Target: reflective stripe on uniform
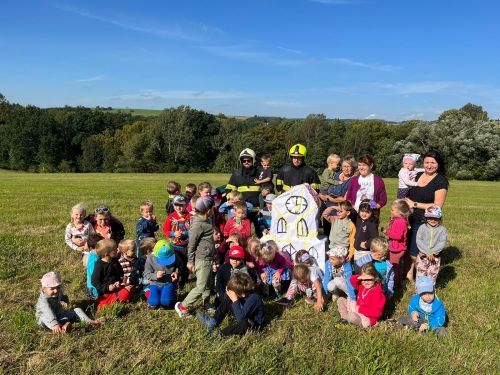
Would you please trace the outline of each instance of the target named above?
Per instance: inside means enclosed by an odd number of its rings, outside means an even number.
[[[229,184],[227,184],[225,188],[227,190],[232,190],[236,188],[236,186]]]
[[[238,191],[243,193],[246,192],[258,192],[260,191],[260,187],[258,186],[239,186],[237,189]]]
[[[286,191],[292,188],[294,186],[289,186],[284,184],[283,186],[283,190]]]
[[[320,186],[320,185],[316,183],[314,183],[310,184],[311,187],[316,190],[319,190]]]

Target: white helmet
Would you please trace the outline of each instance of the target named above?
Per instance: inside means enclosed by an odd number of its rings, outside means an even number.
[[[253,158],[252,159],[254,165],[255,163],[256,154],[252,149],[248,148],[245,148],[244,150],[240,152],[239,156],[239,160],[240,160],[245,157]]]

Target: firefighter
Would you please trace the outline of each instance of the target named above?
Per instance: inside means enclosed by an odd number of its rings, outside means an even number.
[[[319,177],[315,171],[305,163],[305,159],[307,152],[307,150],[305,146],[301,144],[295,144],[290,148],[289,153],[291,163],[281,168],[277,175],[276,184],[276,188],[278,192],[286,191],[295,186],[305,183],[311,184],[309,185],[318,192],[320,183]]]

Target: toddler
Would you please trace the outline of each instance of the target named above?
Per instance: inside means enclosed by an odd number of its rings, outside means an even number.
[[[136,248],[136,243],[131,240],[123,240],[118,244],[118,248],[120,255],[119,262],[124,274],[123,279],[123,285],[127,286],[130,285],[138,286],[142,285],[142,279],[144,270],[145,262],[144,258],[142,256],[138,258]]]
[[[415,180],[416,174],[425,170],[421,168],[415,168],[416,163],[420,156],[419,154],[405,154],[402,163],[403,165],[398,174],[399,179],[398,186],[397,199],[404,199],[406,198],[411,187],[418,185]]]
[[[390,261],[393,266],[395,277],[395,285],[401,288],[402,282],[402,276],[403,272],[402,267],[402,261],[407,249],[407,235],[409,224],[408,219],[410,215],[410,208],[405,200],[399,199],[393,202],[391,206],[391,217],[388,223],[388,227],[384,232],[389,240]]]
[[[141,258],[144,263],[144,270],[145,268],[145,264],[147,260],[147,256],[152,253],[157,242],[156,238],[149,237],[141,241],[140,250],[142,256]],[[150,293],[150,287],[149,289],[150,281],[145,277],[143,272],[142,284],[142,288],[141,292],[148,300]]]
[[[144,272],[144,278],[149,281],[148,307],[154,309],[161,305],[162,307],[169,308],[173,307],[176,301],[176,283],[179,278],[179,271],[180,263],[169,240],[159,240],[155,245],[152,253],[147,256]]]
[[[192,197],[190,202],[187,207],[187,211],[192,214],[194,215],[195,211],[194,208],[196,200],[200,197],[204,197],[209,196],[211,195],[212,187],[212,185],[208,182],[203,182],[198,185],[198,193],[194,194]],[[214,200],[214,204],[215,206],[215,202]]]
[[[331,226],[329,238],[330,246],[330,250],[334,247],[343,247],[349,249],[349,259],[353,258],[355,251],[354,246],[356,230],[356,227],[350,218],[351,213],[353,212],[353,208],[350,202],[346,201],[342,201],[336,208],[337,213],[335,217],[329,215],[329,208],[324,211],[324,218],[331,222]]]
[[[346,295],[349,301],[356,301],[356,295],[354,289],[349,280],[354,273],[350,262],[348,260],[348,248],[337,245],[332,247],[331,247],[327,254],[329,258],[325,265],[325,274],[323,280],[323,292],[331,294],[332,301],[336,301],[341,295],[341,293]]]
[[[260,241],[257,237],[253,236],[252,237],[248,239],[247,244],[246,259],[245,257],[246,265],[247,267],[252,270],[257,271],[258,265],[258,255],[260,254],[261,248],[262,246]]]
[[[159,225],[157,224],[156,217],[153,212],[154,209],[153,202],[149,200],[145,200],[140,205],[140,212],[141,216],[138,220],[136,227],[136,249],[140,252],[140,245],[141,241],[145,238],[151,237],[155,238],[155,232],[159,230]],[[140,256],[143,254],[138,254],[136,255]]]
[[[269,234],[270,232],[271,227],[272,211],[272,201],[277,197],[273,194],[268,194],[264,199],[266,206],[259,211],[258,218],[258,222],[261,232],[265,235]]]
[[[245,264],[245,251],[243,247],[237,245],[233,245],[228,252],[228,262],[221,265],[217,273],[216,278],[216,285],[217,295],[220,302],[220,299],[224,298],[226,289],[228,282],[232,276],[239,272],[245,272],[249,275],[249,271]]]
[[[89,237],[87,242],[89,249],[89,253],[87,261],[86,278],[87,294],[92,298],[97,298],[98,294],[97,290],[92,284],[91,278],[95,267],[95,263],[100,259],[95,250],[98,242],[104,239],[103,237],[98,234],[94,232]]]
[[[393,266],[387,258],[389,253],[387,241],[380,237],[373,238],[370,248],[370,254],[358,259],[355,264],[355,271],[360,270],[366,263],[372,263],[379,274],[382,281],[384,292],[389,299],[394,293],[394,273]]]
[[[276,242],[269,240],[262,247],[259,254],[259,271],[262,283],[269,287],[272,286],[278,298],[288,289],[291,281],[291,272],[293,269],[293,265],[291,261],[287,259],[283,253],[279,252]]]
[[[440,336],[444,336],[446,333],[446,329],[444,325],[446,321],[446,311],[443,302],[435,295],[434,282],[432,279],[426,276],[421,276],[416,279],[416,293],[410,301],[408,311],[408,315],[398,319],[398,322],[403,325],[410,327],[421,332],[434,331]]]
[[[259,201],[259,208],[262,209],[267,206],[266,205],[265,199],[269,194],[273,194],[274,190],[274,185],[272,184],[262,184],[260,188]]]
[[[218,208],[218,212],[221,214],[227,215],[227,218],[230,219],[234,216],[234,212],[235,208],[234,205],[238,202],[242,202],[246,205],[247,211],[251,211],[252,210],[254,206],[250,203],[244,201],[243,198],[243,194],[240,192],[236,190],[232,190],[230,194],[230,199],[227,201],[221,204]]]
[[[426,209],[424,215],[427,224],[420,226],[417,232],[416,242],[419,252],[416,262],[416,268],[417,270],[416,277],[423,276],[429,276],[435,283],[440,269],[440,255],[446,244],[447,238],[447,231],[445,227],[441,225],[442,212],[440,207],[436,205],[432,205]]]
[[[65,311],[68,307],[69,301],[67,296],[62,293],[62,283],[58,274],[54,272],[44,274],[41,280],[42,289],[36,305],[36,320],[39,326],[50,329],[53,333],[64,334],[69,333],[72,322],[84,321],[87,324],[100,325],[105,321],[105,317],[93,320],[87,316],[81,308],[77,308]]]
[[[329,190],[331,186],[340,185],[341,183],[340,181],[335,179],[334,176],[338,169],[339,164],[341,160],[340,156],[336,154],[330,154],[327,159],[327,168],[325,168],[320,178],[320,194],[329,194]]]
[[[190,201],[192,197],[196,194],[197,190],[197,188],[195,184],[194,183],[190,183],[186,185],[185,190],[185,196],[188,201]]]
[[[172,213],[174,212],[173,204],[173,200],[175,196],[180,194],[181,192],[181,186],[178,182],[174,181],[169,181],[167,184],[167,188],[168,198],[167,202],[165,206],[167,216]]]
[[[87,241],[89,237],[94,231],[90,222],[84,219],[86,216],[86,209],[83,203],[79,203],[72,207],[71,214],[71,222],[66,226],[65,235],[65,242],[70,248],[79,252],[82,254],[82,260],[84,267],[86,266],[89,249],[88,248]]]
[[[263,154],[261,157],[261,167],[257,168],[257,178],[253,179],[256,185],[264,185],[264,184],[272,186],[273,174],[271,163],[271,158],[270,154]],[[275,188],[273,187],[270,189],[272,190]]]
[[[198,314],[197,317],[201,322],[209,328],[210,332],[216,327],[222,323],[224,319],[228,314],[232,314],[236,320],[236,324],[231,325],[216,333],[224,336],[235,335],[242,335],[250,331],[260,331],[264,326],[266,322],[265,317],[263,300],[258,294],[254,292],[254,283],[249,275],[244,272],[238,272],[229,280],[226,290],[226,298],[223,298],[213,317],[203,314]]]
[[[215,245],[213,235],[214,229],[209,220],[213,213],[214,200],[209,196],[202,196],[197,199],[194,207],[196,214],[193,216],[190,229],[188,248],[188,261],[187,268],[196,275],[196,286],[191,290],[182,303],[178,301],[175,305],[175,309],[181,319],[190,316],[189,310],[201,296],[205,309],[209,310],[214,308],[209,302],[212,280],[211,275],[213,262],[215,258]]]
[[[304,250],[300,250],[296,255],[296,263],[292,272],[293,278],[288,289],[285,297],[276,303],[288,306],[295,296],[300,293],[306,293],[306,303],[313,303],[314,299],[317,300],[313,308],[318,312],[323,311],[324,301],[323,294],[321,285],[322,285],[323,272],[317,265],[316,260],[310,256],[308,252]]]
[[[234,216],[230,219],[229,219],[224,228],[224,236],[229,237],[233,233],[239,233],[244,240],[251,236],[251,225],[250,220],[246,218],[247,211],[247,207],[244,202],[239,201],[234,204]]]
[[[356,223],[356,230],[354,240],[354,249],[355,249],[353,257],[355,261],[370,253],[371,240],[378,236],[377,219],[375,216],[375,206],[374,201],[364,200],[360,202]]]
[[[344,324],[352,323],[366,328],[370,326],[375,325],[382,315],[386,298],[380,284],[381,280],[379,274],[372,263],[367,263],[362,267],[361,274],[351,276],[350,282],[358,293],[356,302],[350,301],[343,297],[339,297],[337,301],[338,310],[341,318],[339,323]]]
[[[92,284],[96,289],[98,293],[97,301],[99,310],[104,306],[111,305],[117,301],[128,303],[130,299],[131,286],[124,286],[122,283],[123,275],[123,271],[117,259],[117,246],[115,241],[111,239],[103,239],[96,244],[96,253],[100,258],[95,264],[91,280]]]

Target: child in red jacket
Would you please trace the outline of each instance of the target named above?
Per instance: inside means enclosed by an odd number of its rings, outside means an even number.
[[[245,202],[237,201],[234,205],[234,216],[230,219],[229,219],[224,228],[224,237],[228,238],[232,234],[236,232],[239,233],[245,242],[251,235],[251,227],[250,220],[246,218],[247,208]]]
[[[339,323],[346,324],[350,323],[361,326],[365,328],[377,324],[377,321],[381,318],[386,299],[383,289],[381,285],[381,280],[379,275],[372,263],[367,263],[362,268],[361,275],[353,275],[350,279],[351,284],[358,292],[356,304],[350,302],[344,297],[340,297],[337,301],[338,308],[341,319]]]
[[[389,221],[387,229],[384,231],[390,241],[389,242],[390,262],[393,266],[395,279],[395,287],[401,287],[402,278],[401,275],[403,274],[402,267],[402,261],[407,249],[407,233],[409,224],[407,219],[410,215],[410,208],[406,201],[401,199],[398,199],[393,202],[391,206],[391,217]]]

